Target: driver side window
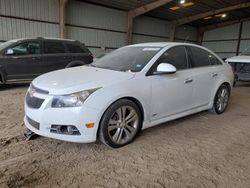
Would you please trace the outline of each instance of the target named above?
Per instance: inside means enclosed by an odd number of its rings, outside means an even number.
[[[159,65],[161,63],[167,63],[171,64],[176,67],[177,70],[181,70],[186,69],[188,68],[188,64],[186,51],[184,46],[178,46],[169,49],[158,59],[157,64]]]
[[[39,43],[37,42],[23,42],[11,48],[13,50],[13,54],[11,55],[15,55],[19,56],[24,55],[32,55],[39,54],[40,52]]]

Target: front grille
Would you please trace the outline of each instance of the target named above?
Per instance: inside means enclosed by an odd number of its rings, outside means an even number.
[[[29,124],[33,127],[39,130],[40,128],[40,124],[37,122],[33,120],[27,116],[26,117],[26,118]]]
[[[39,109],[44,101],[44,99],[37,98],[33,96],[32,98],[30,95],[30,94],[29,92],[26,96],[26,102],[28,106],[35,109]]]

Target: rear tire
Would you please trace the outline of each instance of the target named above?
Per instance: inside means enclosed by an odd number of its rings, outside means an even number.
[[[230,95],[230,91],[229,87],[225,85],[221,85],[216,93],[214,100],[214,102],[212,112],[216,113],[217,114],[222,114],[226,109],[228,105]]]
[[[114,103],[107,109],[102,118],[99,129],[98,134],[100,141],[105,144],[113,148],[118,148],[126,145],[132,142],[136,137],[141,129],[142,123],[142,116],[140,110],[137,105],[133,102],[129,100],[125,99],[122,99]]]

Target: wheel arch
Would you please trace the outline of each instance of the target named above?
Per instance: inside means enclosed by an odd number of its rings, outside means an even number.
[[[232,86],[229,81],[222,79],[224,80],[222,80],[216,84],[214,88],[211,96],[211,100],[209,106],[212,107],[216,94],[218,90],[222,85],[226,85],[229,89],[229,91],[230,93],[228,94],[231,94],[232,88]]]
[[[142,123],[144,120],[144,118],[145,114],[143,106],[141,102],[137,99],[133,97],[124,97],[117,100],[117,101],[122,99],[126,99],[131,101],[135,103],[138,107],[141,113],[142,119]]]
[[[224,82],[220,85],[226,85],[230,91],[231,93],[232,88],[229,82]]]
[[[221,83],[217,89],[217,90],[223,85],[225,85],[229,90],[229,94],[231,94],[232,87],[229,82],[224,82],[222,83]],[[216,90],[216,92],[217,92],[217,91]]]

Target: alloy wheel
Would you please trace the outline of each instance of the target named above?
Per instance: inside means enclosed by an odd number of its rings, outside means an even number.
[[[220,92],[218,92],[217,100],[216,105],[217,109],[219,112],[223,112],[227,106],[228,105],[229,97],[229,93],[227,88],[225,87],[221,89]]]
[[[119,144],[123,144],[128,142],[133,139],[137,131],[139,124],[139,116],[134,108],[130,106],[121,106],[116,110],[110,118],[108,122],[108,133],[110,138],[114,143]]]

